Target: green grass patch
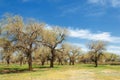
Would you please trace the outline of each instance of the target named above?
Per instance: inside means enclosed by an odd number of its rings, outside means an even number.
[[[28,71],[28,66],[27,64],[22,66],[21,66],[17,64],[11,64],[10,66],[6,66],[5,64],[1,65],[0,66],[0,71],[9,70],[10,72],[11,73],[3,73],[5,74],[0,73],[0,80],[119,80],[120,78],[120,66],[106,65],[100,65],[96,68],[95,69],[94,64],[83,64],[67,65],[54,65],[54,68],[49,68],[49,65],[41,66],[42,65],[37,65],[33,64],[33,71]],[[17,72],[12,72],[13,71],[19,71]]]

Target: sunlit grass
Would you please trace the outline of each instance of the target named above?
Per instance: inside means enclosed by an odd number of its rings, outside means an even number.
[[[49,65],[42,66],[38,65],[33,65],[33,71],[27,71],[23,72],[13,73],[0,74],[0,80],[120,80],[120,66],[118,65],[119,66],[103,65],[99,65],[96,69],[93,64],[77,64],[75,65],[62,65],[64,66],[59,65],[55,65],[55,67],[53,68],[49,68]],[[6,69],[4,68],[5,66],[8,70],[9,67],[11,71],[13,67],[13,71],[16,67],[19,70],[23,70],[28,68],[28,66],[27,65],[23,65],[22,67],[18,65],[11,65],[8,67],[5,65],[0,65],[0,70]]]

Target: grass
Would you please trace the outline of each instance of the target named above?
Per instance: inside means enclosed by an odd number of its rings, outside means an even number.
[[[27,71],[27,65],[23,65],[21,68],[19,65],[11,65],[8,67],[5,65],[0,65],[0,70],[1,72],[5,70],[9,70],[12,71],[16,70],[16,71],[18,70],[19,72],[4,73],[0,73],[0,80],[120,80],[120,68],[119,64],[118,66],[111,65],[113,66],[109,65],[100,65],[96,68],[91,64],[77,64],[73,66],[65,65],[61,66],[55,65],[55,67],[53,68],[49,68],[49,65],[41,66],[37,65],[33,65],[34,69],[33,71]]]

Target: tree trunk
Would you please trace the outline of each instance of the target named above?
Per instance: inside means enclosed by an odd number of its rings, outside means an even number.
[[[7,66],[9,66],[10,62],[10,56],[8,56],[6,60],[7,62]]]
[[[47,60],[47,66],[49,64],[49,60]]]
[[[61,59],[61,62],[60,62],[62,66],[63,64]]]
[[[20,61],[20,66],[22,66],[22,61]]]
[[[45,63],[44,59],[42,62],[41,60],[41,64],[43,67]]]
[[[58,59],[58,65],[60,65],[60,59]]]
[[[72,61],[70,59],[69,64],[70,66],[72,62]]]
[[[74,65],[74,61],[72,61],[72,65]]]
[[[51,59],[50,62],[50,68],[53,68],[54,66],[53,59]]]
[[[63,65],[62,61],[59,57],[58,61],[58,65]]]
[[[62,64],[61,63],[61,59],[59,57],[58,59],[58,65]]]
[[[7,66],[9,66],[10,62],[8,58],[7,61]]]
[[[50,61],[50,68],[53,68],[54,66],[54,60],[55,54],[54,53],[54,49],[51,49],[51,53],[52,55]]]
[[[31,53],[29,53],[28,60],[29,71],[33,70],[32,69],[32,57]]]
[[[23,58],[21,58],[20,61],[20,66],[22,66],[23,60]]]
[[[95,67],[98,67],[98,59],[99,58],[95,57]]]

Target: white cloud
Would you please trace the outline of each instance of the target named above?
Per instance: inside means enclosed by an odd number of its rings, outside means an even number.
[[[70,29],[68,29],[69,33],[68,36],[71,37],[80,39],[93,40],[101,40],[111,42],[109,43],[111,44],[106,47],[108,52],[115,53],[116,54],[120,54],[120,46],[115,44],[118,43],[116,44],[120,43],[120,37],[117,37],[113,36],[108,32],[102,32],[92,33],[90,30],[86,29],[76,29],[76,30],[68,28]],[[74,42],[70,42],[69,40],[68,44],[69,43],[76,46],[81,48],[83,52],[87,52],[88,50],[87,46],[85,45],[88,43],[83,42],[85,43],[78,42],[77,43],[75,38]],[[52,25],[46,24],[46,28],[49,29],[53,28],[52,27]]]
[[[88,0],[88,2],[94,4],[107,5],[114,7],[120,7],[120,0]]]
[[[107,3],[105,2],[109,0],[88,0],[89,3],[100,4],[102,4],[103,5]]]
[[[106,47],[107,50],[105,51],[117,54],[120,54],[120,46],[112,45],[110,45]],[[83,52],[88,52],[88,49],[86,45],[82,43],[73,43],[69,42],[69,43],[78,47],[80,47]]]
[[[113,45],[109,45],[105,48],[108,49],[105,51],[113,53],[118,54],[120,55],[120,46]],[[79,47],[83,50],[81,51],[87,52],[88,50],[85,44],[81,43],[69,43],[71,44]]]
[[[107,51],[110,52],[118,54],[120,54],[120,46],[112,45],[111,45],[107,47]]]
[[[88,50],[85,44],[81,43],[71,43],[71,44],[81,48],[81,50],[87,52]]]
[[[119,6],[120,8],[120,0],[112,0],[111,2],[113,7],[115,7]]]
[[[120,43],[120,37],[116,37],[111,35],[109,32],[105,32],[93,33],[89,30],[85,30],[81,29],[79,30],[75,30],[69,29],[70,34],[68,35],[71,37],[73,37],[81,39],[94,40],[101,40],[113,43]]]
[[[68,43],[72,45],[80,48],[82,50],[80,51],[87,52],[88,50],[85,44],[81,43],[79,43],[67,42]]]

